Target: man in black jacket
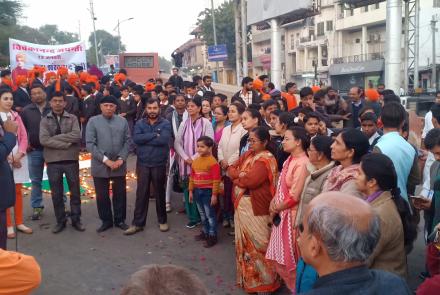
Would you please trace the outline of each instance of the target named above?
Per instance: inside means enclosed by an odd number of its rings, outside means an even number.
[[[231,103],[237,101],[241,103],[246,107],[250,104],[259,104],[262,102],[261,97],[259,93],[253,89],[253,79],[249,77],[244,77],[241,84],[242,88],[241,90],[234,94],[234,95],[231,100]]]
[[[133,222],[131,227],[123,233],[127,235],[131,235],[142,230],[146,223],[150,192],[150,184],[153,183],[156,203],[156,212],[159,225],[160,231],[164,232],[169,230],[167,219],[165,195],[166,165],[169,152],[169,141],[171,137],[171,125],[169,121],[160,116],[160,108],[158,100],[150,98],[146,104],[147,119],[144,119],[136,123],[133,139],[137,146],[137,184],[136,199]]]
[[[183,82],[183,81],[182,77],[178,75],[179,69],[177,68],[173,68],[172,70],[173,74],[169,79],[168,81],[172,83],[173,86],[177,92],[182,91],[184,87]]]
[[[35,83],[30,89],[32,102],[24,108],[21,114],[22,119],[28,133],[28,137],[29,145],[27,154],[28,158],[29,174],[32,185],[31,192],[31,205],[33,209],[32,219],[36,220],[40,219],[44,207],[42,199],[42,182],[44,166],[43,147],[39,141],[40,125],[41,119],[49,113],[51,109],[46,100],[46,93],[43,86]]]
[[[13,96],[14,102],[13,106],[16,111],[20,113],[23,109],[27,105],[32,103],[28,90],[28,84],[27,79],[23,79],[16,82],[20,82],[16,90],[14,91]]]
[[[6,250],[7,233],[6,218],[6,209],[15,205],[15,187],[13,175],[10,165],[7,160],[7,158],[16,144],[16,133],[19,126],[14,121],[6,120],[0,127],[0,185],[2,192],[0,198],[0,248]]]

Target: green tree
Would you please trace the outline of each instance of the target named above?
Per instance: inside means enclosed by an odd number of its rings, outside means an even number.
[[[7,0],[0,0],[0,25],[4,25],[6,26],[13,25],[17,24],[18,18],[21,16],[23,8],[21,1]]]
[[[59,30],[57,25],[48,25],[50,24],[42,26],[38,30],[39,32],[47,38],[49,43],[61,44],[65,44],[74,42],[79,41],[78,35],[79,34],[62,31]]]
[[[233,1],[226,1],[214,10],[216,25],[217,44],[226,44],[227,48],[228,56],[228,64],[235,66],[235,36],[234,13],[234,5]],[[200,12],[197,23],[200,27],[202,32],[203,38],[208,45],[214,45],[214,38],[212,20],[212,13],[211,9],[205,9],[204,11]]]
[[[102,64],[102,57],[105,55],[114,55],[118,54],[119,46],[119,37],[115,36],[104,30],[96,30],[96,36],[98,47],[98,56]],[[94,36],[92,32],[88,40],[91,46],[87,52],[87,59],[90,64],[96,64],[96,60],[94,40]],[[121,44],[121,51],[126,51],[125,45]]]
[[[170,73],[172,65],[171,61],[170,61],[164,57],[159,56],[159,64],[160,70],[162,70],[167,73]]]

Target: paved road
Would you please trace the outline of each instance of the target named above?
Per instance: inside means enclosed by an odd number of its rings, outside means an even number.
[[[50,232],[55,222],[51,200],[47,195],[44,200],[46,208],[44,218],[39,221],[26,221],[35,231],[33,235],[18,235],[18,250],[36,257],[41,266],[43,277],[42,285],[34,294],[54,295],[63,294],[75,295],[94,294],[118,294],[126,279],[141,266],[152,263],[181,265],[187,267],[200,276],[212,294],[245,294],[234,286],[235,274],[234,245],[226,230],[220,229],[219,244],[210,249],[204,249],[200,243],[193,241],[193,236],[198,233],[198,229],[189,230],[185,228],[186,218],[173,212],[169,214],[170,231],[166,233],[159,232],[154,209],[154,202],[150,202],[150,207],[147,226],[143,232],[129,237],[123,236],[120,229],[114,228],[102,234],[97,234],[95,230],[100,224],[94,199],[82,205],[83,221],[87,229],[84,233],[75,232],[69,225],[66,230],[56,236]],[[417,286],[420,282],[417,276],[423,266],[423,243],[419,241],[409,258],[411,287]],[[131,221],[134,208],[134,192],[135,184],[131,181],[128,195],[127,224]],[[181,206],[181,197],[177,195],[172,199],[174,207]],[[10,239],[9,249],[15,249],[15,242]],[[29,216],[31,212],[28,206],[25,206],[25,216]],[[276,294],[290,294],[284,288]],[[133,167],[135,159],[131,158],[129,167]],[[25,199],[25,204],[30,204],[28,195]]]

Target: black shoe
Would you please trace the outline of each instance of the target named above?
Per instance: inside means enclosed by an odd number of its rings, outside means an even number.
[[[56,234],[59,233],[64,230],[66,226],[66,222],[62,222],[64,223],[57,223],[55,227],[52,229],[52,233]]]
[[[78,231],[82,232],[85,231],[85,226],[84,228],[83,224],[79,221],[75,222],[72,222],[72,227]]]
[[[197,235],[194,237],[195,241],[205,241],[207,239],[207,235],[203,232],[200,232],[199,235]]]
[[[42,208],[33,208],[33,213],[31,219],[34,220],[40,220],[43,213],[43,211],[44,207],[40,207]]]
[[[113,227],[113,224],[109,223],[103,223],[96,231],[99,233],[103,232]]]
[[[195,227],[200,223],[197,222],[190,222],[185,226],[190,229],[191,229]]]
[[[215,236],[208,236],[203,246],[206,248],[208,248],[213,247],[216,243],[217,245],[217,237]]]
[[[121,222],[119,223],[115,226],[125,231],[126,230],[130,227],[126,224],[124,223],[126,222]]]

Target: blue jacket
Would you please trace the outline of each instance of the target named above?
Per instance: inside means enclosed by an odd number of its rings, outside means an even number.
[[[2,139],[0,139],[0,186],[1,190],[0,197],[0,211],[6,210],[8,208],[14,206],[15,202],[15,187],[13,175],[12,170],[7,160],[8,155],[9,155],[16,144],[16,136],[11,133],[5,132],[5,133]]]
[[[148,119],[143,119],[137,122],[134,129],[133,141],[137,146],[136,152],[137,156],[137,164],[148,167],[166,166],[169,155],[169,141],[171,137],[171,124],[160,116],[157,121],[152,125],[149,124]]]

